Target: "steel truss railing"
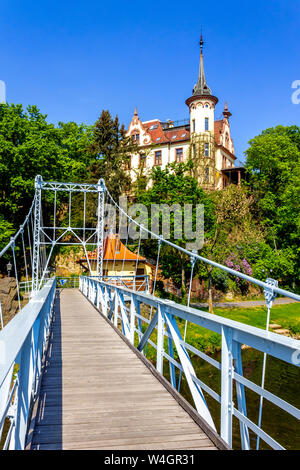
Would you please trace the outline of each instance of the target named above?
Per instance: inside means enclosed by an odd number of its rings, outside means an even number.
[[[100,279],[113,285],[118,285],[126,287],[138,291],[142,291],[149,292],[149,275],[136,275],[138,276],[130,275],[123,275],[115,276],[90,276],[91,278]],[[57,288],[78,288],[80,284],[80,276],[56,276]]]
[[[136,291],[142,291],[149,292],[149,275],[110,275],[108,276],[104,275],[102,276],[88,276],[105,282],[109,282],[112,285],[116,285],[123,286],[127,288],[132,289]]]
[[[81,276],[80,281],[80,291],[117,327],[121,325],[124,336],[134,345],[137,333],[138,337],[137,349],[143,353],[148,343],[156,349],[156,368],[159,373],[163,373],[163,360],[169,361],[170,381],[175,390],[177,386],[175,367],[185,374],[197,411],[214,430],[215,427],[207,406],[202,390],[219,403],[221,408],[221,420],[220,435],[231,448],[232,444],[232,422],[234,416],[240,421],[240,429],[241,445],[243,449],[250,449],[249,429],[253,431],[261,439],[274,449],[284,449],[284,447],[247,417],[247,410],[245,392],[246,387],[296,418],[300,420],[300,411],[274,394],[257,385],[243,376],[241,349],[244,344],[264,353],[299,367],[300,349],[300,341],[260,329],[159,298],[145,292],[137,292],[120,285],[113,285],[95,278]],[[221,363],[184,341],[177,324],[177,319],[182,319],[220,334],[222,339]],[[221,374],[221,394],[217,393],[197,377],[188,353],[199,357],[219,370]],[[141,306],[147,306],[153,308],[155,312],[151,320],[144,317],[141,313]],[[234,381],[236,388],[237,406],[233,401],[233,393]],[[174,359],[174,345],[177,351],[180,362]],[[156,343],[149,338],[156,329]],[[165,350],[164,342],[167,338],[168,351]],[[143,331],[142,322],[148,326]]]
[[[51,278],[44,286],[29,302],[6,326],[0,333],[0,439],[6,418],[10,421],[3,449],[21,450],[25,448],[27,431],[33,405],[37,395],[41,374],[42,360],[48,339],[56,288],[56,278]]]

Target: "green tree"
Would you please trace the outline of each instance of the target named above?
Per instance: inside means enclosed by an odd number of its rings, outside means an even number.
[[[148,207],[149,219],[149,227],[151,223],[150,214],[151,204],[157,204],[161,205],[166,204],[170,206],[177,204],[183,209],[184,204],[191,204],[193,208],[192,214],[193,220],[193,228],[195,231],[196,213],[196,204],[204,204],[205,224],[205,230],[207,234],[211,228],[213,216],[213,205],[209,197],[190,174],[192,163],[187,163],[177,163],[169,164],[166,168],[156,167],[152,169],[151,176],[152,184],[150,188],[139,194],[138,201]],[[160,264],[163,273],[166,278],[171,277],[176,284],[181,287],[183,295],[185,295],[186,285],[186,271],[190,269],[190,260],[185,254],[165,244],[161,249]],[[178,239],[176,232],[178,233],[177,220],[174,212],[171,212],[170,221],[171,221],[170,240],[180,246],[185,247],[186,243],[191,241],[186,239],[184,235]],[[157,243],[152,240],[144,244],[146,250],[150,256],[157,251]]]
[[[1,104],[0,110],[0,212],[6,222],[10,223],[15,227],[22,223],[30,206],[34,192],[34,179],[37,174],[41,174],[44,180],[68,181],[77,180],[84,177],[84,173],[88,162],[88,157],[85,149],[89,141],[90,135],[89,128],[83,125],[79,126],[74,123],[65,124],[61,123],[56,127],[46,121],[47,116],[42,114],[36,106],[27,106],[27,113],[20,104]],[[48,194],[44,196],[50,200],[53,195]]]
[[[246,253],[248,244],[257,243],[263,240],[263,234],[253,218],[251,211],[254,202],[253,197],[248,195],[246,189],[235,185],[230,185],[221,191],[210,192],[210,196],[214,205],[214,225],[206,237],[202,252],[202,256],[225,265],[228,257],[233,256],[241,260],[241,266],[243,259],[247,262]],[[207,273],[208,279],[209,311],[213,314],[213,298],[212,294],[213,280],[220,275],[220,270],[203,263],[199,268],[199,274],[203,276]]]
[[[281,248],[294,245],[297,250],[299,247],[298,242],[299,238],[300,218],[299,210],[300,202],[300,128],[296,126],[286,127],[279,126],[275,128],[267,129],[250,141],[250,146],[246,153],[247,158],[246,165],[250,180],[250,187],[254,194],[257,204],[257,218],[261,224],[267,228],[267,235],[275,250]]]
[[[88,152],[92,160],[87,170],[87,174],[88,180],[95,183],[101,178],[105,179],[106,186],[114,198],[118,198],[125,191],[129,189],[130,181],[130,177],[128,172],[125,167],[129,165],[131,154],[137,152],[137,146],[130,138],[126,136],[126,132],[124,126],[120,125],[117,115],[114,120],[108,110],[103,110],[98,120],[93,128],[92,140],[88,148]]]
[[[250,146],[246,153],[247,158],[246,165],[249,176],[249,186],[254,195],[256,203],[255,217],[265,230],[266,240],[275,253],[271,257],[273,261],[273,270],[277,272],[278,278],[291,287],[295,286],[295,279],[299,278],[300,266],[299,262],[300,194],[300,127],[294,126],[278,126],[264,131],[249,142]],[[281,262],[277,262],[280,258]]]

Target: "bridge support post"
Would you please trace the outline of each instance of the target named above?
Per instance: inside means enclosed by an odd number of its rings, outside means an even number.
[[[221,364],[221,436],[230,447],[232,446],[232,428],[233,406],[232,396],[233,372],[233,359],[232,348],[233,344],[232,337],[232,330],[226,326],[222,326],[222,341]]]
[[[35,192],[34,215],[34,220],[33,243],[32,271],[32,297],[38,291],[39,285],[39,262],[40,240],[41,213],[41,193],[42,177],[38,174],[35,179]]]
[[[97,276],[102,278],[103,272],[103,247],[104,225],[104,208],[105,188],[105,184],[103,179],[98,180],[98,196],[97,219]]]

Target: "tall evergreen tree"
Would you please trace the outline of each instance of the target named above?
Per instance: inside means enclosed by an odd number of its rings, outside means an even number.
[[[120,125],[117,115],[114,120],[108,110],[103,110],[93,129],[93,138],[88,150],[92,158],[91,163],[87,171],[87,177],[92,182],[96,182],[100,178],[104,178],[107,187],[114,198],[118,198],[123,192],[129,189],[130,181],[130,177],[126,170],[130,165],[130,154],[137,151],[137,147],[126,134],[124,125]]]

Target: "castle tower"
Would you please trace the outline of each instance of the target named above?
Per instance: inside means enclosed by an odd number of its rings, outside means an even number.
[[[190,149],[190,156],[194,161],[194,176],[199,180],[200,184],[209,189],[214,189],[215,185],[215,150],[214,127],[214,116],[215,106],[218,102],[218,98],[214,96],[207,84],[204,71],[203,52],[203,46],[204,42],[201,33],[200,44],[200,60],[198,80],[194,87],[192,96],[187,99],[186,103],[189,108],[190,116],[190,134],[191,138]]]

